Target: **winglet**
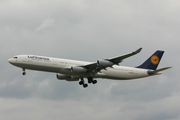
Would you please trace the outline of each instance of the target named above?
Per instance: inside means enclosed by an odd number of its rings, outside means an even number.
[[[140,48],[137,50],[133,52],[136,53],[136,54],[140,52],[141,52],[142,48]]]

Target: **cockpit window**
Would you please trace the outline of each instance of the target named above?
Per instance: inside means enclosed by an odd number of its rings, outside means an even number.
[[[16,59],[19,57],[14,57]]]

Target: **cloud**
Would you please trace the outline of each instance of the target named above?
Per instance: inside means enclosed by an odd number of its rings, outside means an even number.
[[[36,28],[36,31],[38,31],[49,28],[53,26],[55,21],[53,19],[47,18],[49,19],[45,19],[41,24],[41,25]]]

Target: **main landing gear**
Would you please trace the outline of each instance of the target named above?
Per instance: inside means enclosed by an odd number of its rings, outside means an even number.
[[[83,85],[84,88],[88,87],[88,86],[87,82],[86,84],[83,78],[82,77],[79,83],[79,85]],[[88,78],[88,83],[91,84],[89,83],[96,84],[97,82],[97,80],[93,80],[93,78],[91,77]]]
[[[83,85],[84,88],[88,87],[88,83],[87,85],[82,77],[81,80],[80,79],[79,85]]]
[[[88,78],[88,83],[91,84],[89,83],[96,84],[97,82],[97,80],[93,80],[93,78],[91,77]]]

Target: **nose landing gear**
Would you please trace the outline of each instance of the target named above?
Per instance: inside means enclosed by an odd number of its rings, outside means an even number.
[[[22,67],[23,72],[22,75],[26,75],[25,69],[23,68]]]

